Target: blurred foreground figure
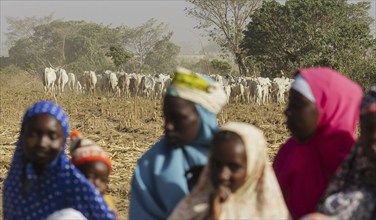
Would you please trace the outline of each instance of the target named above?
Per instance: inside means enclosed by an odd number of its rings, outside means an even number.
[[[266,150],[266,142],[262,133],[260,130],[249,124],[231,122],[224,125],[214,136],[210,153],[209,162],[201,176],[200,181],[194,191],[189,195],[183,199],[175,209],[169,219],[288,219],[289,215],[278,183],[272,168],[268,161]]]
[[[360,136],[351,152],[343,163],[330,183],[319,207],[318,211],[327,215],[343,220],[357,219],[368,220],[372,220],[376,219],[376,84],[368,92],[364,97],[362,101],[360,117]]]
[[[61,107],[52,102],[44,101],[33,104],[26,112],[22,120],[20,135],[9,171],[8,175],[4,182],[3,203],[3,216],[5,220],[24,219],[46,219],[48,216],[56,211],[68,208],[73,208],[79,211],[88,219],[114,219],[113,214],[109,210],[102,197],[99,193],[71,163],[65,153],[65,145],[69,132],[69,123],[67,115]]]
[[[112,169],[111,160],[107,152],[105,152],[103,148],[99,146],[93,141],[89,139],[85,138],[76,130],[71,133],[71,139],[72,141],[70,151],[72,158],[72,162],[82,173],[99,191],[101,193],[107,204],[115,216],[117,215],[117,211],[114,203],[112,199],[109,195],[105,195],[108,189],[109,177]]]
[[[351,149],[355,141],[355,130],[359,112],[359,108],[362,96],[362,91],[359,85],[332,69],[323,67],[303,69],[298,71],[289,93],[289,101],[285,113],[287,120],[287,126],[293,136],[281,147],[276,156],[273,166],[287,205],[293,218],[297,219],[316,210],[319,201],[333,175]]]
[[[202,168],[207,162],[207,156],[210,144],[213,134],[217,129],[217,115],[227,101],[225,93],[219,84],[204,75],[198,74],[182,68],[178,68],[171,84],[167,89],[163,102],[163,112],[165,121],[164,130],[165,135],[140,158],[137,163],[132,180],[131,189],[129,215],[129,219],[166,219],[181,199],[190,192],[190,189],[193,188]]]

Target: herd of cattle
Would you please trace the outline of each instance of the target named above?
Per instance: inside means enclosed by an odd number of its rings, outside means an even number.
[[[140,96],[153,99],[160,99],[171,82],[170,76],[165,74],[151,75],[143,75],[134,73],[114,72],[107,70],[102,73],[98,74],[93,71],[85,71],[81,74],[68,73],[62,68],[58,68],[46,67],[43,76],[43,82],[45,93],[60,94],[64,93],[67,89],[72,92],[93,95],[100,93],[109,96],[122,96],[129,97]],[[255,103],[259,105],[266,104],[271,102],[286,103],[286,95],[293,80],[285,77],[272,79],[261,77],[238,77],[215,75],[210,76],[222,85],[227,95],[230,102],[243,103]]]

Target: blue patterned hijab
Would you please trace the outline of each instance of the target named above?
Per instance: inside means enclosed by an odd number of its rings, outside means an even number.
[[[34,116],[40,114],[49,114],[59,121],[64,131],[64,141],[62,151],[46,169],[40,176],[36,174],[32,165],[26,158],[21,148],[21,138],[19,137],[13,158],[7,178],[5,179],[3,193],[3,219],[7,220],[20,219],[46,219],[47,216],[58,210],[66,208],[73,208],[80,211],[89,219],[114,219],[113,215],[105,203],[101,195],[71,163],[65,153],[65,145],[69,132],[69,121],[67,115],[61,107],[52,102],[46,101],[40,101],[32,105],[26,112],[23,119],[21,127]]]
[[[220,91],[213,89],[209,91],[210,94],[199,94],[203,91],[192,91],[192,97],[188,90],[194,90],[195,85],[187,85],[182,94],[178,92],[179,88],[172,84],[168,89],[166,95],[178,97],[194,102],[201,122],[199,131],[197,136],[193,142],[180,148],[173,148],[166,145],[166,141],[164,137],[147,151],[139,160],[136,166],[131,185],[131,189],[129,215],[129,219],[167,219],[175,207],[182,198],[189,193],[187,181],[185,177],[185,173],[189,168],[206,164],[210,143],[214,133],[218,129],[217,118],[217,112],[210,111],[209,108],[219,111],[227,101],[224,95],[222,100],[214,98],[210,100],[216,103],[207,103],[205,99],[199,99],[206,96],[210,97],[212,93],[214,97],[223,97],[217,94],[224,94],[223,88],[217,87]],[[208,77],[203,75],[195,75],[201,79],[201,83],[204,79],[210,86],[214,85],[214,81]],[[188,84],[190,82],[183,82]]]

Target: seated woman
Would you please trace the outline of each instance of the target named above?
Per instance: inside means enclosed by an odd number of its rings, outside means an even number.
[[[276,156],[273,166],[288,208],[293,218],[297,219],[307,214],[315,211],[321,197],[325,191],[327,185],[339,166],[350,151],[355,141],[355,130],[359,112],[359,108],[362,96],[362,91],[359,85],[330,68],[320,67],[316,68],[304,69],[299,70],[290,90],[288,106],[285,112],[287,119],[287,126],[293,136],[281,147]]]
[[[370,90],[364,97],[362,101],[360,117],[360,136],[353,149],[339,169],[332,181],[331,181],[327,190],[318,209],[319,212],[329,216],[344,220],[357,219],[368,220],[372,220],[376,219],[376,84]],[[306,217],[312,219],[319,219],[316,214],[312,214]]]
[[[164,128],[165,135],[141,157],[137,163],[133,176],[131,186],[129,216],[130,219],[166,219],[170,214],[181,199],[189,193],[189,187],[187,179],[185,176],[186,172],[190,170],[195,170],[199,171],[198,167],[203,166],[207,163],[207,156],[213,133],[217,130],[217,115],[226,102],[226,96],[221,86],[211,79],[203,75],[192,72],[182,68],[178,68],[171,84],[167,89],[163,104],[163,112],[165,121]],[[195,176],[187,178],[193,180],[195,180]]]
[[[72,208],[80,212],[88,219],[114,219],[113,215],[105,203],[102,197],[92,184],[89,183],[86,179],[70,162],[65,152],[65,145],[69,132],[69,123],[67,115],[62,108],[54,103],[46,101],[42,101],[34,104],[27,110],[22,121],[20,135],[9,171],[4,183],[3,200],[3,219],[7,220],[20,219],[45,219],[51,214],[59,210],[67,208]]]
[[[224,125],[214,136],[210,153],[209,162],[202,174],[199,182],[194,191],[182,200],[168,219],[288,219],[289,215],[285,204],[277,181],[271,166],[269,165],[266,150],[266,142],[262,133],[260,130],[249,124],[231,122]]]

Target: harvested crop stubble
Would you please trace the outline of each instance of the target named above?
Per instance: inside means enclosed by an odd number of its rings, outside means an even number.
[[[69,115],[72,129],[78,129],[86,136],[92,139],[109,152],[112,158],[113,168],[110,178],[109,193],[115,200],[119,213],[119,219],[127,219],[129,200],[130,182],[137,159],[159,138],[163,135],[163,121],[160,101],[138,98],[110,97],[98,96],[92,97],[68,92],[59,97],[44,94],[43,87],[41,80],[26,73],[9,75],[0,74],[0,180],[0,186],[2,191],[2,184],[8,170],[18,136],[22,116],[27,107],[37,100],[45,99],[54,101],[63,107]],[[283,106],[275,104],[262,107],[250,104],[231,104],[225,107],[219,117],[219,123],[222,124],[230,120],[250,123],[255,125],[263,130],[268,141],[268,151],[271,161],[280,145],[289,135],[284,125]],[[2,210],[0,205],[0,214],[2,217]]]

